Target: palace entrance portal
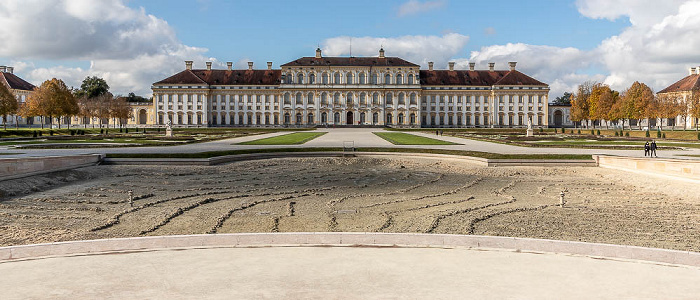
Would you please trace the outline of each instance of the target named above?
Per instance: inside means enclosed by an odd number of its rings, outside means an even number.
[[[347,119],[346,124],[348,125],[352,125],[354,124],[354,120],[353,119],[354,116],[353,112],[347,112],[346,121]]]

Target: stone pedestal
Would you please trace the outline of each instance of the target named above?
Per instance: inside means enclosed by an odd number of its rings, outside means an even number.
[[[528,128],[526,132],[526,137],[530,137],[534,136],[534,132],[532,128]]]
[[[165,136],[168,137],[173,137],[173,133],[172,129],[168,128],[167,130],[166,128]]]

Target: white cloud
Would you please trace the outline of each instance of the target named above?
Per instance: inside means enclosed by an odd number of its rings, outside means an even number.
[[[700,36],[700,1],[688,1],[676,7],[675,11],[665,16],[659,17],[652,23],[633,25],[625,29],[621,34],[605,39],[595,51],[600,57],[604,65],[610,73],[605,82],[618,89],[624,89],[636,81],[645,82],[656,90],[662,89],[686,75],[688,67],[700,64]],[[651,6],[643,10],[649,12],[658,9]],[[642,14],[638,10],[635,14]]]
[[[68,85],[78,86],[85,76],[99,76],[107,80],[113,93],[124,94],[132,91],[142,95],[150,95],[150,84],[171,75],[175,72],[184,68],[183,60],[194,60],[202,65],[208,58],[203,55],[207,49],[184,45],[177,38],[174,31],[166,21],[146,13],[143,9],[133,9],[125,6],[121,0],[3,0],[0,4],[0,49],[0,57],[12,57],[16,64],[31,65],[31,60],[90,61],[90,69],[60,66],[54,67],[22,70],[18,69],[28,75],[27,79],[36,84],[54,77],[63,79]]]
[[[446,0],[438,0],[421,2],[417,0],[411,0],[401,5],[398,9],[397,16],[402,17],[416,14],[444,7],[446,4]]]
[[[516,61],[517,65],[516,69],[550,85],[552,97],[562,94],[566,91],[571,91],[582,82],[590,79],[603,80],[604,74],[590,75],[580,72],[594,66],[595,60],[592,53],[573,48],[564,48],[549,46],[521,44],[510,44],[484,47],[478,51],[473,51],[468,59],[464,58],[455,60],[457,68],[464,69],[468,68],[468,62],[473,62],[477,64],[477,69],[487,69],[489,62],[496,62],[496,69],[509,69],[507,62]]]
[[[411,62],[419,64],[426,67],[428,61],[432,61],[441,66],[446,66],[448,60],[462,51],[469,40],[468,36],[455,33],[448,33],[441,36],[404,36],[391,38],[371,37],[352,37],[352,54],[355,56],[377,56],[380,46],[384,48],[387,56],[398,56]],[[350,55],[350,49],[351,37],[343,36],[326,39],[322,45],[324,55],[331,56]]]
[[[617,0],[613,1],[607,0],[577,0],[576,5],[580,13],[584,16],[595,19],[602,19],[615,20],[621,17],[626,16],[630,18],[630,22],[636,26],[647,26],[654,24],[668,15],[677,11],[679,5],[680,5],[688,0]]]

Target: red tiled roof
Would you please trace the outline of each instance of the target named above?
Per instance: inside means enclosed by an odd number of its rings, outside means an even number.
[[[479,70],[475,71],[459,70],[452,71],[446,70],[435,70],[431,71],[425,70],[420,70],[420,80],[422,85],[454,85],[477,86],[510,85],[547,85],[516,70],[514,71],[493,71]]]
[[[686,77],[658,92],[659,93],[665,93],[678,92],[695,90],[700,89],[700,74],[694,74]]]
[[[35,86],[32,84],[26,81],[11,73],[5,72],[0,72],[0,77],[4,79],[3,81],[7,83],[11,89],[23,90],[30,91],[34,90]]]
[[[230,71],[226,70],[186,70],[153,84],[197,84],[220,85],[280,85],[280,70],[234,70]]]
[[[387,57],[383,58],[375,57],[324,57],[320,58],[310,57],[303,57],[282,65],[280,67],[305,66],[377,66],[382,67],[391,66],[418,67],[420,66],[397,57]]]

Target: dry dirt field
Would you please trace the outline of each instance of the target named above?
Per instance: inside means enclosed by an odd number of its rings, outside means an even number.
[[[644,177],[636,174],[598,168],[575,167],[557,168],[523,167],[488,168],[457,161],[427,159],[362,157],[358,158],[294,158],[241,162],[210,167],[134,166],[98,166],[0,183],[0,246],[70,240],[155,235],[246,232],[335,231],[448,233],[511,236],[622,244],[683,250],[700,251],[700,188],[695,185],[678,181]],[[567,203],[565,208],[558,207],[560,191],[565,191]],[[132,208],[128,200],[128,190],[132,190],[135,198]]]

